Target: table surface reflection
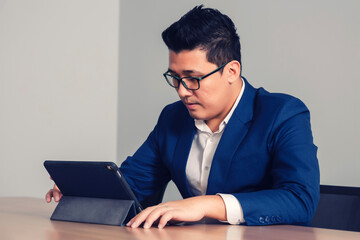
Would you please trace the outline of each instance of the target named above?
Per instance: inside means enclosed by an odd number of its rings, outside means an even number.
[[[0,200],[0,239],[53,239],[57,240],[64,239],[118,239],[141,240],[145,239],[150,240],[154,239],[171,240],[189,240],[194,239],[198,240],[227,239],[247,240],[270,239],[278,240],[285,239],[328,240],[339,239],[343,240],[350,239],[360,239],[360,232],[343,231],[287,225],[259,226],[239,226],[208,224],[201,224],[181,226],[168,226],[163,229],[159,229],[155,227],[148,229],[139,228],[135,229],[124,227],[69,222],[53,221],[49,219],[56,205],[55,203],[47,204],[44,199],[17,197],[2,197]]]

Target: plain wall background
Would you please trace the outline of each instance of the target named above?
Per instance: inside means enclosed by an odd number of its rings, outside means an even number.
[[[116,160],[118,63],[119,29],[119,2],[115,0],[108,1],[86,0],[34,0],[30,1],[24,0],[8,1],[0,0],[0,196],[28,196],[43,197],[52,184],[42,164],[45,159],[95,160]]]
[[[356,0],[309,0],[299,1],[277,0],[171,1],[164,0],[142,1],[94,1],[77,0],[73,1],[0,1],[0,196],[31,196],[42,197],[51,185],[41,163],[46,159],[95,160],[111,160],[120,164],[128,155],[132,155],[145,139],[154,126],[161,110],[165,105],[178,99],[175,91],[168,86],[162,76],[168,65],[168,52],[161,39],[161,32],[197,4],[203,3],[208,7],[215,7],[232,18],[238,29],[242,46],[243,75],[256,87],[262,86],[269,91],[289,93],[303,100],[310,110],[315,144],[319,147],[318,155],[321,171],[321,184],[360,186],[360,149],[360,104],[359,89],[360,41],[359,18],[360,2]],[[180,198],[177,191],[170,183],[165,200]]]

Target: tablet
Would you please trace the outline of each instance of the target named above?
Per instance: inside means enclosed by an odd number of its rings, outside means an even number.
[[[137,212],[142,211],[142,207],[126,180],[115,163],[111,162],[75,161],[69,161],[47,160],[43,163],[46,169],[64,196],[71,196],[97,198],[114,199],[130,200],[134,201]]]

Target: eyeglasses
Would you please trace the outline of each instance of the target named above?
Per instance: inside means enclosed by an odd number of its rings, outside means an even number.
[[[169,73],[169,71],[163,74],[167,82],[170,86],[175,88],[179,88],[180,82],[181,82],[184,87],[189,90],[198,90],[200,87],[200,80],[201,80],[217,72],[222,69],[224,66],[230,62],[227,62],[219,67],[213,71],[201,77],[183,77],[181,78],[177,76],[175,76]]]

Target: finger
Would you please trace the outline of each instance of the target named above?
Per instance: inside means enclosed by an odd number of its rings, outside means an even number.
[[[51,202],[52,195],[52,192],[53,190],[52,189],[48,191],[45,197],[45,198],[48,204],[49,203]]]
[[[155,207],[151,207],[147,208],[138,214],[128,222],[127,226],[134,228],[136,228],[141,225],[154,208]]]
[[[173,211],[169,211],[165,213],[165,215],[164,213],[160,219],[158,226],[158,228],[162,229],[163,228],[164,228],[169,221],[174,218]]]
[[[55,202],[59,202],[62,196],[62,193],[59,191],[53,189],[52,192],[52,196]]]
[[[152,211],[147,217],[145,220],[144,227],[145,228],[150,228],[154,223],[157,220],[162,216],[167,213],[167,212],[171,210],[168,206],[164,205],[163,206],[159,206]]]
[[[135,221],[136,217],[134,217],[125,225],[128,227],[130,227]]]

